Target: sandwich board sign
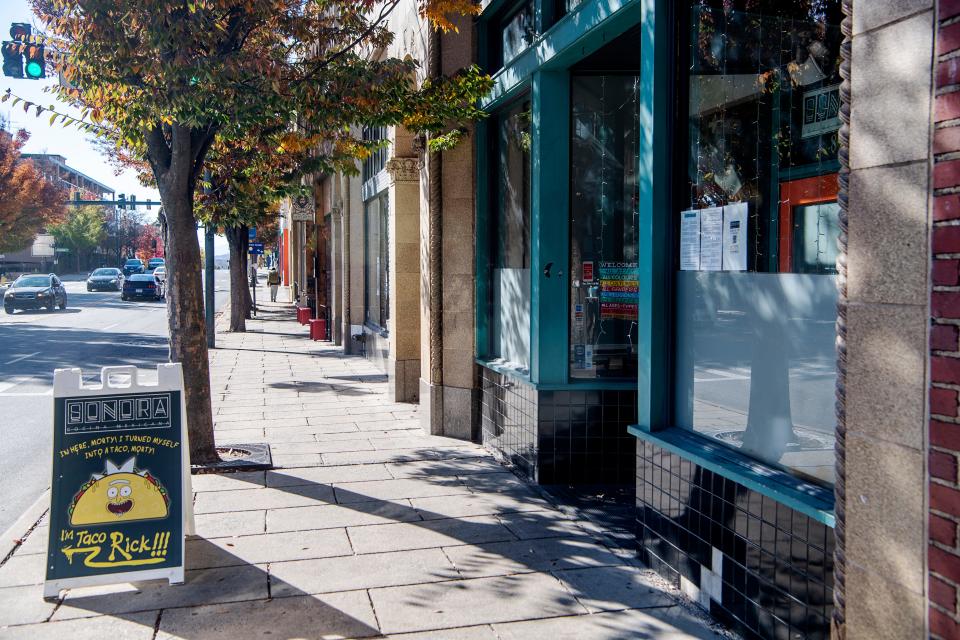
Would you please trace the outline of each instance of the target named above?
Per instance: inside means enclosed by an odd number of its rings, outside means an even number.
[[[57,598],[61,589],[166,578],[171,584],[184,582],[184,535],[193,532],[192,495],[182,369],[178,363],[158,365],[158,384],[140,385],[136,366],[103,367],[99,386],[83,386],[80,369],[57,369],[54,376],[54,428],[50,520],[44,598]]]

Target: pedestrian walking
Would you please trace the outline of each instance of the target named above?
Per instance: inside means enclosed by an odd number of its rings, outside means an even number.
[[[277,302],[277,294],[280,282],[279,274],[276,268],[271,268],[268,275],[268,285],[270,289],[271,302]]]

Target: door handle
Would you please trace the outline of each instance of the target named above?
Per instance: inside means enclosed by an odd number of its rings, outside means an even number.
[[[544,267],[543,271],[544,277],[549,278],[550,278],[551,274],[551,270],[553,265],[553,262],[548,262]]]

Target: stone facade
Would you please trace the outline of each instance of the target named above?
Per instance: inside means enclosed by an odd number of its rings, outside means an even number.
[[[442,153],[442,307],[442,343],[438,348],[430,342],[430,188],[429,159],[422,140],[398,126],[387,129],[387,158],[383,171],[365,182],[360,176],[324,176],[331,186],[329,233],[331,319],[337,327],[331,331],[331,339],[348,353],[363,353],[386,374],[392,399],[399,402],[422,402],[425,430],[470,440],[478,424],[478,407],[473,357],[474,219],[473,143],[469,134],[457,148]],[[365,322],[365,203],[375,193],[385,193],[389,208],[389,326],[386,331]],[[418,60],[417,78],[422,81],[427,73],[430,36],[428,26],[417,11],[417,3],[404,1],[390,15],[389,28],[397,37],[383,55]],[[451,73],[473,61],[472,26],[468,17],[460,25],[460,32],[442,35],[443,73]],[[431,349],[442,349],[444,380],[431,380],[429,366]]]
[[[925,635],[927,581],[925,574],[925,463],[928,448],[925,427],[929,240],[931,217],[929,202],[929,149],[934,7],[932,2],[885,3],[853,1],[850,149],[846,411],[845,591],[846,638],[919,638]]]

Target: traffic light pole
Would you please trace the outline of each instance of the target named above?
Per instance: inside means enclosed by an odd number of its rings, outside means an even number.
[[[208,348],[215,348],[216,344],[214,306],[214,250],[215,252],[214,243],[215,231],[212,223],[205,226],[205,318],[207,337],[207,344]]]

